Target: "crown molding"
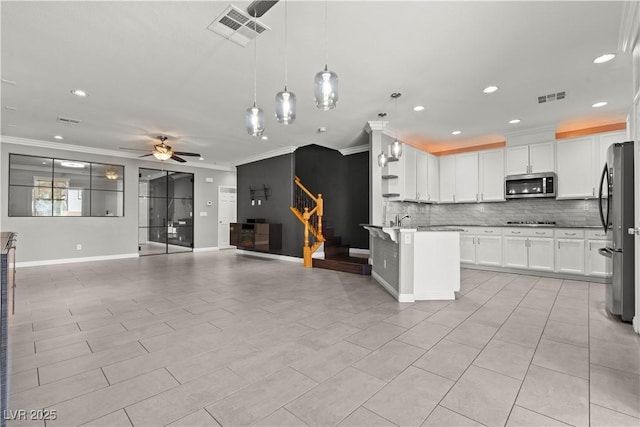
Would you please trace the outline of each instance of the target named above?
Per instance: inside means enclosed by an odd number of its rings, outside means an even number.
[[[356,147],[351,147],[339,150],[338,151],[344,156],[355,154],[363,152],[369,151],[369,147],[370,148],[368,144],[363,144],[365,145],[354,146]]]
[[[298,147],[294,146],[287,146],[278,149],[262,153],[235,161],[235,165],[237,166],[249,163],[283,155],[289,154],[295,152]]]
[[[638,42],[640,35],[640,1],[627,1],[623,3],[623,12],[621,18],[621,22],[619,35],[618,48],[619,50],[627,53],[631,53]]]
[[[382,131],[385,127],[385,125],[389,122],[385,121],[368,121],[365,126],[364,129],[367,133],[371,133],[373,131]]]
[[[3,135],[0,135],[0,144],[11,144],[64,151],[77,152],[85,154],[89,154],[123,158],[138,160],[141,162],[150,162],[147,160],[139,160],[138,155],[115,150],[110,150],[84,146],[23,138]],[[196,163],[187,161],[181,164],[190,167],[235,172],[235,167],[225,164]]]

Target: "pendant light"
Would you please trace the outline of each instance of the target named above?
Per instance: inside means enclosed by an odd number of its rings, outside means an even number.
[[[378,156],[378,164],[381,168],[385,167],[388,161],[388,156],[385,154],[383,148],[381,152]],[[380,118],[381,125],[383,122],[384,117],[388,114],[384,113],[380,113],[378,115]]]
[[[264,131],[264,117],[263,110],[257,106],[257,37],[254,41],[254,101],[253,106],[247,109],[245,115],[247,132],[251,135],[257,137],[262,135]],[[256,27],[256,17],[254,13],[254,30]]]
[[[296,115],[296,96],[293,92],[289,92],[287,88],[288,66],[288,35],[287,24],[288,20],[287,7],[287,1],[285,0],[285,81],[284,90],[276,94],[276,118],[278,122],[286,125],[295,121]]]
[[[326,57],[324,70],[317,73],[314,80],[315,91],[315,99],[317,108],[326,111],[335,108],[338,100],[338,77],[336,73],[328,70],[328,38],[327,15],[327,0],[325,0],[325,53]]]
[[[397,133],[394,141],[391,146],[391,153],[394,158],[400,158],[402,155],[402,144],[397,138]],[[397,115],[397,100],[401,95],[402,94],[398,92],[396,93],[392,93],[390,98],[394,99],[395,103],[395,107],[396,117]]]

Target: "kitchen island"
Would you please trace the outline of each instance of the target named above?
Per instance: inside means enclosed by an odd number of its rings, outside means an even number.
[[[455,300],[455,292],[460,290],[460,240],[459,229],[452,227],[385,227],[376,225],[362,224],[368,230],[371,237],[371,249],[372,277],[400,302],[412,302],[420,300]]]

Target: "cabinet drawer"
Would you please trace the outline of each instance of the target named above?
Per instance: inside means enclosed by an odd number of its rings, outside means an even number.
[[[499,227],[477,227],[475,231],[476,234],[481,237],[482,236],[502,236],[502,229]]]
[[[475,227],[464,226],[460,227],[463,231],[459,232],[464,235],[472,234],[476,234],[479,227]]]
[[[508,227],[504,229],[504,236],[523,237],[553,237],[553,229],[547,228],[526,227],[520,228],[514,228]]]
[[[586,236],[588,239],[595,240],[606,240],[607,236],[605,232],[601,229],[589,229],[587,230],[586,231]]]
[[[558,238],[567,238],[584,239],[585,234],[585,230],[581,229],[556,229],[556,234],[554,235]]]

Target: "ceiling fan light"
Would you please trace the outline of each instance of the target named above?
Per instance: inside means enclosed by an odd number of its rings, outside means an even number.
[[[378,156],[378,164],[381,168],[386,166],[386,165],[388,161],[388,156],[383,152],[381,152]]]
[[[292,92],[288,92],[286,85],[283,92],[279,92],[276,96],[276,112],[275,114],[278,122],[286,125],[294,122],[296,117],[296,95]]]
[[[247,132],[251,135],[256,137],[261,136],[264,131],[264,117],[263,110],[257,107],[255,103],[254,103],[253,107],[248,108],[245,115],[246,119],[246,124]]]
[[[314,80],[315,86],[315,99],[317,108],[326,111],[335,108],[338,100],[338,77],[336,73],[328,70],[326,65],[323,71],[317,73]]]
[[[171,158],[172,157],[172,153],[171,152],[161,151],[163,152],[154,150],[154,152],[152,153],[154,157],[158,159],[158,160],[165,161]]]
[[[118,172],[114,170],[107,170],[105,173],[106,178],[110,180],[114,180],[118,178],[119,176]]]

